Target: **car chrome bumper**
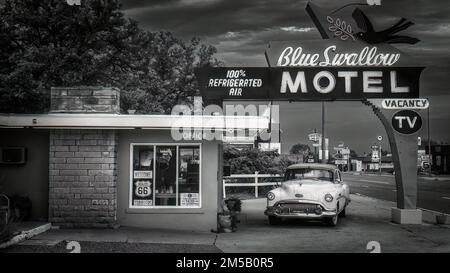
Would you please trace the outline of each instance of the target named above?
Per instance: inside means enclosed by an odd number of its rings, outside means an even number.
[[[268,206],[264,212],[265,216],[273,216],[285,218],[294,218],[315,219],[320,218],[333,217],[337,214],[335,210],[332,211],[324,209],[320,204],[315,204],[317,205],[321,207],[321,208],[320,212],[312,211],[295,211],[288,209],[282,208],[276,205],[274,206]]]

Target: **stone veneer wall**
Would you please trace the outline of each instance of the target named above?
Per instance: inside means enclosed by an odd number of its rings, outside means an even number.
[[[120,92],[117,88],[82,86],[78,87],[51,87],[51,106],[50,108],[52,113],[116,113],[120,113]]]
[[[116,187],[117,177],[117,150],[118,138],[116,130],[77,130],[73,129],[67,130],[52,130],[50,134],[49,185],[49,220],[54,225],[62,227],[95,227],[104,228],[113,227],[116,222],[116,210],[117,191]]]

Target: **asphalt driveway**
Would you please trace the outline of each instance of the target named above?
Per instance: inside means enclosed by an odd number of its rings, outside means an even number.
[[[245,252],[268,253],[303,252],[358,252],[367,253],[373,249],[367,245],[379,244],[381,252],[450,252],[450,225],[423,224],[419,225],[398,225],[390,222],[390,209],[395,203],[352,194],[352,201],[347,211],[347,217],[339,219],[338,227],[328,227],[319,222],[296,221],[292,220],[276,226],[270,226],[263,213],[266,203],[265,199],[245,200],[242,205],[243,211],[242,222],[238,227],[237,232],[229,233],[195,232],[172,230],[160,230],[124,227],[117,229],[53,229],[32,238],[19,244],[0,251],[1,252],[63,252],[67,253],[73,250],[66,245],[71,241],[79,242],[81,252],[93,252],[108,253],[112,252],[181,253],[199,252],[204,253],[222,252],[229,253]]]

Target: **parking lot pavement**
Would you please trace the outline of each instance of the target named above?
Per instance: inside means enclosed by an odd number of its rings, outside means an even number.
[[[72,229],[50,230],[12,247],[0,251],[1,252],[71,252],[67,247],[67,243],[72,240],[80,243],[81,252],[145,252],[149,253],[164,252],[246,252],[269,253],[298,252],[369,252],[366,245],[372,241],[379,242],[382,252],[450,252],[450,226],[426,224],[418,225],[398,225],[390,222],[390,209],[395,203],[357,195],[351,195],[352,200],[347,211],[347,217],[339,219],[338,226],[332,227],[324,226],[321,222],[287,221],[277,226],[270,226],[263,212],[266,205],[266,199],[244,200],[242,205],[243,213],[242,222],[238,227],[237,232],[231,233],[194,232],[167,230],[160,230],[122,227],[118,229],[84,229],[80,230]]]
[[[367,196],[383,200],[392,201],[396,201],[396,193],[395,178],[391,175],[384,175],[360,173],[357,175],[353,175],[347,173],[343,175],[345,181],[350,187],[351,193],[358,193]],[[440,180],[434,180],[426,179],[422,175],[418,179],[418,194],[417,207],[450,214],[450,181],[446,180],[442,180],[444,177]]]
[[[337,227],[328,227],[319,222],[287,221],[278,226],[271,226],[262,212],[266,204],[265,199],[246,200],[243,204],[243,211],[246,215],[237,232],[233,233],[220,234],[216,242],[216,246],[225,252],[274,252],[278,253],[289,252],[369,252],[366,245],[373,240],[381,245],[381,252],[450,252],[450,227],[427,224],[417,225],[398,225],[390,222],[390,209],[394,203],[361,196],[352,195],[352,201],[349,205],[346,218],[340,218]]]

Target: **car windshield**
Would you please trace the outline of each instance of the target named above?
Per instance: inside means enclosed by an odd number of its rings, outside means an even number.
[[[304,168],[301,168],[297,169],[288,169],[286,172],[285,177],[285,181],[292,180],[300,180],[309,179],[321,181],[333,182],[333,172],[328,170],[316,169]]]

